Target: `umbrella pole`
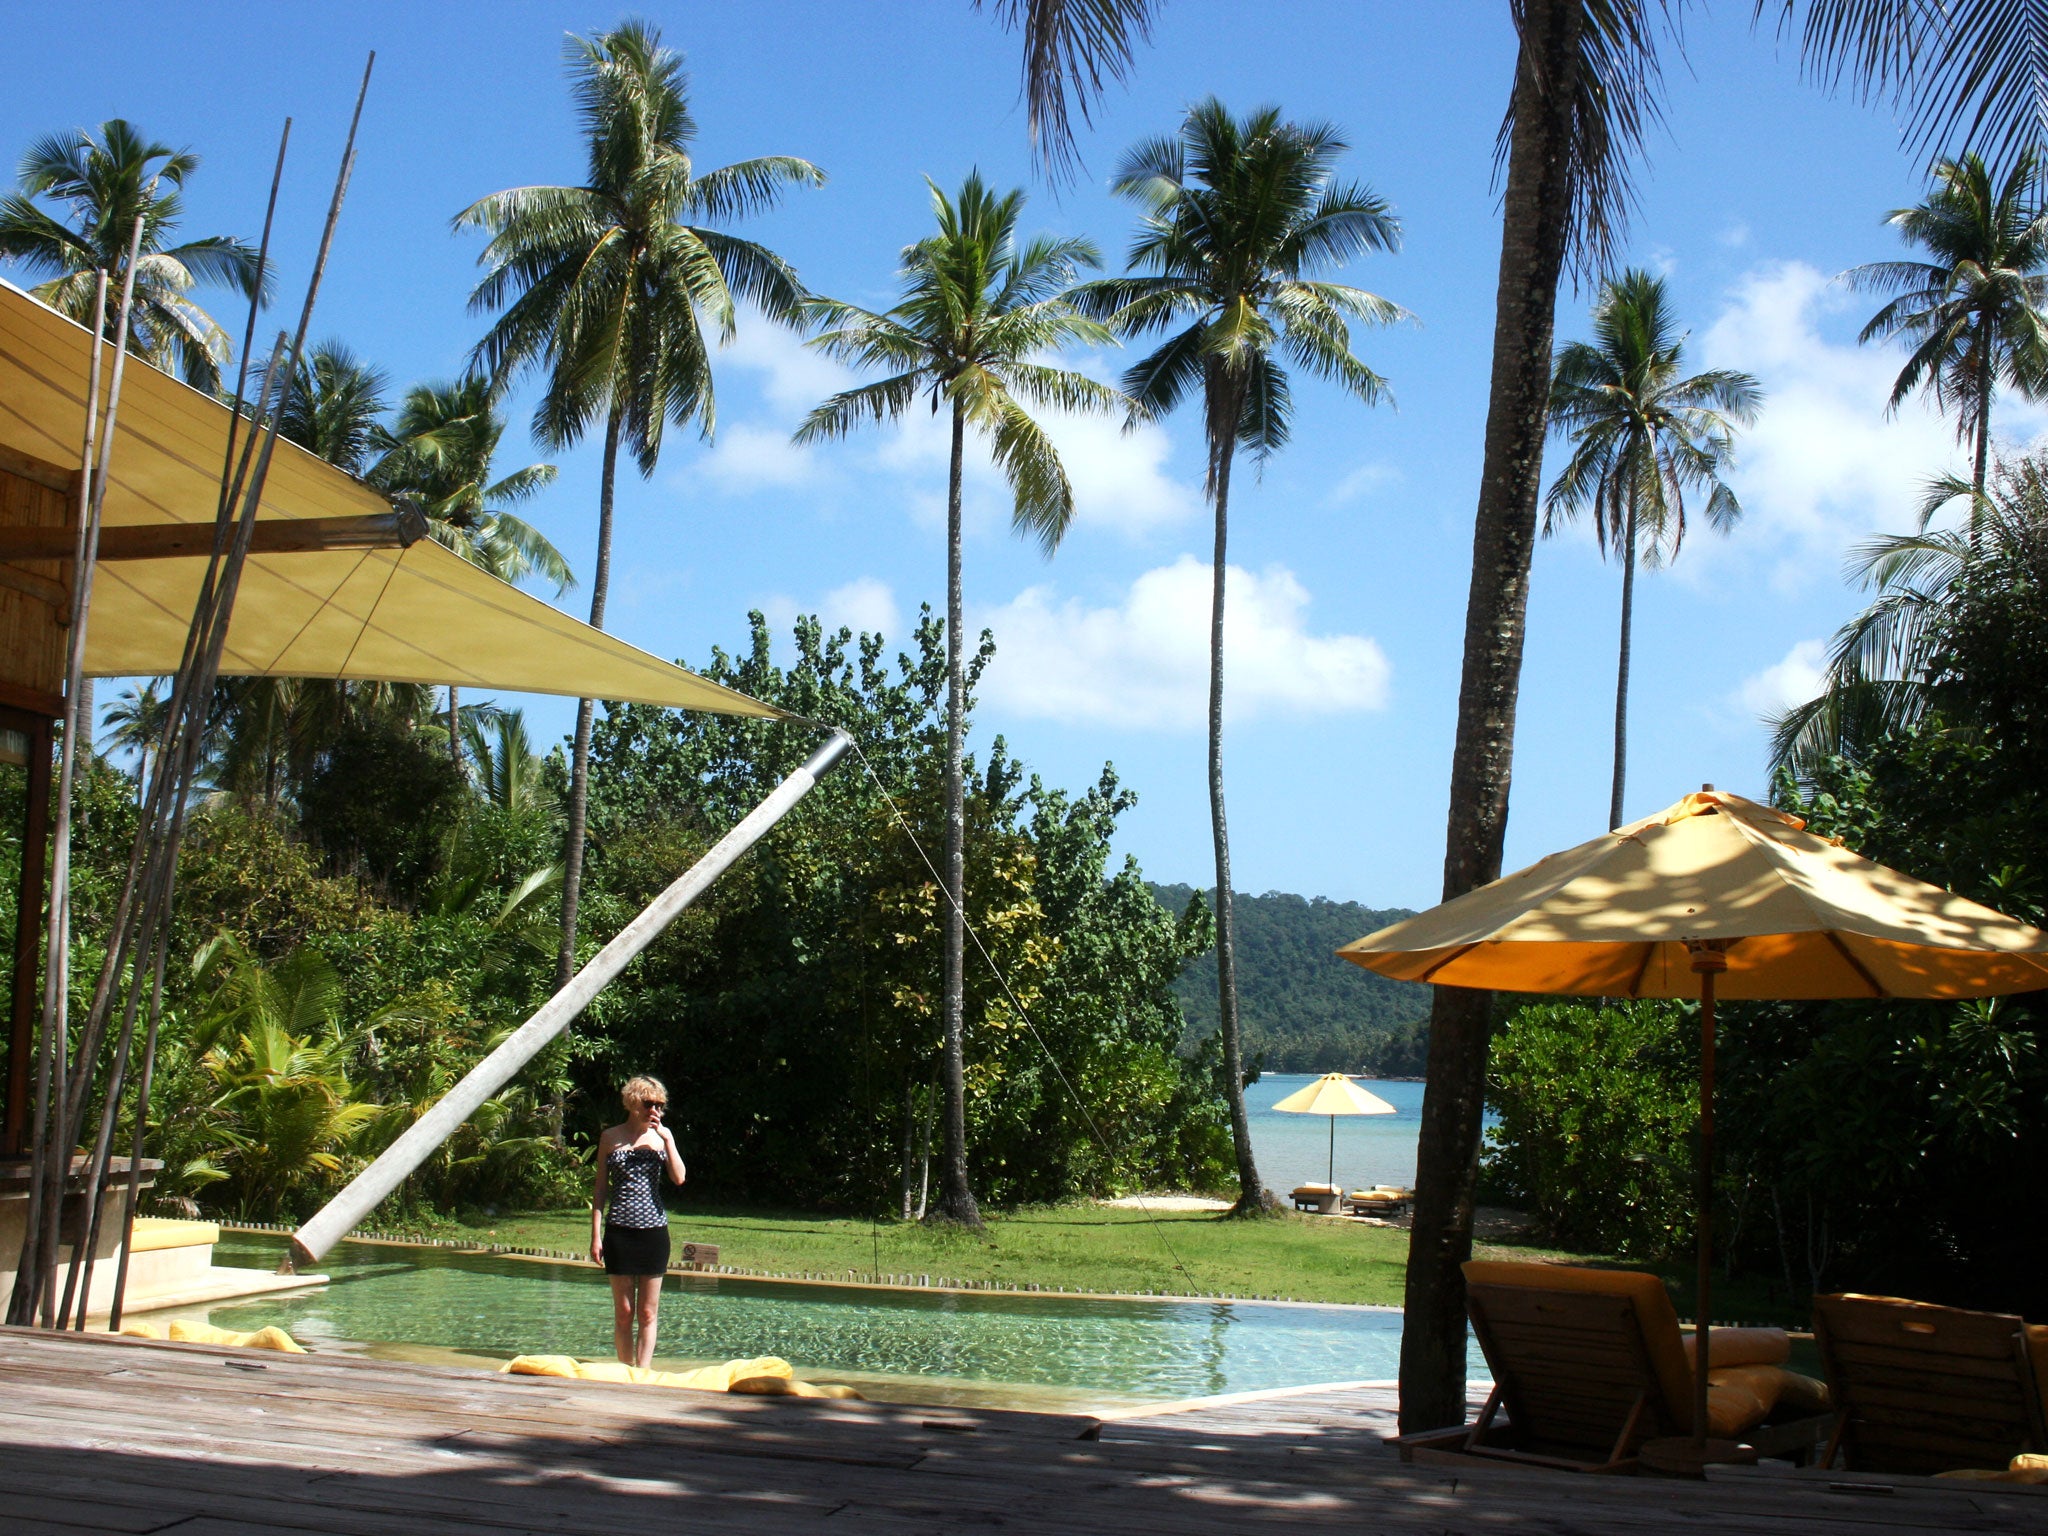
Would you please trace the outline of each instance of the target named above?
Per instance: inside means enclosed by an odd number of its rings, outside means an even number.
[[[1700,978],[1701,1030],[1701,1060],[1699,1121],[1696,1310],[1694,1370],[1693,1445],[1704,1454],[1709,1430],[1709,1356],[1714,1168],[1714,1091],[1716,1031],[1715,1010],[1715,976],[1726,968],[1726,956],[1719,947],[1695,947],[1691,965]]]
[[[1329,1117],[1329,1164],[1326,1179],[1327,1184],[1334,1188],[1334,1124],[1336,1116],[1332,1113]]]

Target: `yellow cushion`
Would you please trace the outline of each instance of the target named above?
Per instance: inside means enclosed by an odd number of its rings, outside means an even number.
[[[615,1361],[580,1361],[561,1355],[520,1355],[502,1367],[500,1372],[681,1389],[749,1394],[858,1399],[860,1395],[852,1387],[816,1385],[795,1381],[790,1363],[777,1357],[756,1357],[675,1372],[629,1366]]]
[[[190,1246],[214,1245],[219,1241],[220,1227],[212,1222],[138,1216],[135,1220],[130,1247],[131,1254]]]
[[[1724,1368],[1754,1365],[1776,1366],[1784,1364],[1790,1357],[1790,1338],[1784,1329],[1764,1327],[1714,1327],[1709,1332],[1709,1372]],[[1685,1334],[1680,1341],[1689,1363],[1695,1359],[1695,1334]]]
[[[1690,1363],[1682,1347],[1677,1317],[1664,1283],[1657,1276],[1637,1271],[1592,1269],[1573,1266],[1474,1260],[1462,1265],[1468,1284],[1490,1284],[1629,1298],[1642,1328],[1645,1347],[1678,1434],[1691,1434],[1693,1378]]]
[[[240,1332],[218,1328],[209,1324],[173,1320],[168,1326],[168,1338],[172,1341],[264,1349],[289,1353],[307,1353],[284,1329],[270,1326],[251,1332]]]

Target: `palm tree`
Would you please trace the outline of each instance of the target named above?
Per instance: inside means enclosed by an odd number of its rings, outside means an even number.
[[[1237,1213],[1264,1212],[1268,1201],[1254,1157],[1243,1093],[1243,1062],[1235,980],[1235,932],[1222,763],[1224,635],[1229,501],[1233,463],[1240,447],[1261,460],[1287,442],[1291,424],[1289,381],[1281,357],[1372,405],[1382,398],[1385,382],[1350,351],[1350,322],[1385,325],[1406,315],[1398,305],[1362,290],[1321,280],[1316,275],[1357,255],[1399,249],[1400,224],[1385,202],[1361,186],[1335,181],[1335,161],[1348,146],[1332,126],[1288,123],[1271,107],[1239,120],[1212,97],[1189,111],[1177,135],[1144,142],[1124,157],[1111,186],[1145,210],[1128,260],[1136,275],[1093,282],[1078,292],[1081,303],[1126,335],[1169,334],[1157,349],[1126,372],[1123,382],[1137,413],[1157,418],[1199,392],[1207,450],[1206,486],[1214,514],[1207,765],[1216,874],[1215,911],[1221,1041],[1240,1186]]]
[[[110,747],[134,754],[136,790],[139,803],[144,793],[152,757],[158,747],[169,710],[169,698],[160,691],[166,679],[152,678],[124,691],[102,716]]]
[[[1559,280],[1573,251],[1589,271],[1600,269],[1630,206],[1632,172],[1645,127],[1661,115],[1658,26],[1678,20],[1677,8],[1635,0],[1510,0],[1505,9],[1520,45],[1498,158],[1505,169],[1495,331],[1451,780],[1444,893],[1450,899],[1500,874]],[[2036,65],[2048,50],[2048,10],[1998,0],[1807,0],[1756,0],[1756,19],[1774,10],[1782,27],[1801,19],[1800,47],[1815,81],[1829,87],[1848,77],[1867,95],[1903,106],[1905,138],[1923,147],[1957,131],[1998,157],[2041,146],[2048,115],[2048,77]],[[1433,996],[1426,1092],[1417,1151],[1417,1196],[1405,1283],[1400,1428],[1415,1432],[1463,1422],[1468,1334],[1462,1264],[1469,1256],[1492,1013],[1491,994],[1441,987]],[[1107,82],[1122,77],[1163,0],[980,0],[1023,27],[1025,94],[1038,152],[1055,163],[1071,148],[1072,103],[1083,113]]]
[[[1916,533],[1878,537],[1853,550],[1848,573],[1877,596],[1835,634],[1820,695],[1773,718],[1772,771],[1808,781],[1832,757],[1858,758],[1866,747],[1888,736],[1911,730],[1936,706],[1953,677],[1942,653],[1943,631],[1967,596],[1966,579],[1982,568],[2048,546],[2048,463],[2033,456],[1993,464],[1986,493],[1979,495],[1959,476],[1943,476],[1931,484]],[[1934,519],[1951,503],[1966,500],[1974,509],[1966,529],[1934,527]]]
[[[359,358],[345,343],[331,339],[317,344],[298,360],[280,415],[279,434],[353,476],[363,475],[380,440],[380,418],[387,408],[388,373]]]
[[[1734,425],[1752,423],[1761,401],[1760,385],[1748,374],[1719,369],[1683,378],[1683,339],[1669,310],[1664,281],[1634,268],[1605,285],[1593,312],[1595,342],[1573,342],[1558,350],[1549,403],[1550,429],[1575,440],[1575,451],[1547,494],[1543,534],[1589,512],[1602,553],[1616,552],[1623,569],[1610,828],[1622,823],[1635,571],[1639,561],[1654,567],[1675,558],[1686,534],[1686,489],[1707,492],[1704,514],[1710,527],[1726,533],[1740,517],[1742,508],[1720,474],[1732,462]]]
[[[536,573],[554,582],[557,595],[575,583],[568,562],[543,534],[504,507],[529,499],[556,480],[554,464],[533,464],[494,480],[493,462],[505,425],[488,380],[474,373],[452,384],[419,384],[407,391],[392,427],[379,435],[384,454],[368,474],[371,482],[392,495],[412,498],[426,515],[431,537],[502,580],[514,583]],[[448,742],[451,759],[461,768],[463,743],[459,688],[448,685]]]
[[[1992,399],[2000,383],[2034,396],[2048,383],[2048,320],[2041,311],[2048,298],[2048,213],[2041,208],[2041,167],[2034,151],[2025,149],[2002,175],[1995,175],[1974,152],[1933,166],[1934,188],[1921,204],[1889,213],[1885,220],[1929,260],[1867,263],[1844,275],[1857,288],[1897,294],[1866,325],[1858,338],[1867,343],[1903,337],[1916,344],[1896,380],[1887,407],[1892,412],[1915,390],[1924,389],[1956,417],[1958,441],[1974,439],[1972,490],[1981,498],[1987,473]]]
[[[1035,359],[1071,343],[1109,343],[1110,331],[1079,313],[1067,292],[1079,270],[1101,265],[1096,249],[1085,240],[1042,237],[1020,244],[1016,230],[1024,199],[1021,190],[997,196],[973,172],[953,199],[929,183],[938,232],[903,251],[904,297],[880,315],[836,300],[811,300],[806,311],[825,328],[812,344],[859,367],[890,370],[885,378],[837,394],[814,410],[795,434],[799,443],[842,437],[863,425],[901,418],[923,401],[950,414],[947,544],[947,729],[942,986],[944,1119],[942,1193],[935,1212],[946,1221],[981,1225],[967,1170],[964,1067],[964,826],[963,752],[966,697],[962,602],[962,498],[965,439],[970,427],[986,439],[1012,490],[1014,526],[1036,538],[1048,556],[1057,548],[1073,515],[1073,491],[1056,450],[1026,407],[1106,411],[1124,403],[1115,389]]]
[[[734,335],[737,301],[747,300],[777,321],[794,321],[803,291],[791,266],[764,247],[691,220],[725,221],[774,207],[787,187],[821,185],[824,173],[797,157],[761,157],[697,175],[689,153],[696,134],[682,62],[647,22],[628,22],[611,32],[567,41],[566,52],[586,140],[588,180],[581,186],[528,186],[490,194],[456,216],[456,228],[481,228],[491,237],[479,260],[489,271],[470,297],[473,311],[504,310],[475,350],[473,362],[498,385],[528,367],[545,367],[549,378],[535,416],[534,438],[552,451],[565,448],[601,422],[604,434],[590,622],[601,629],[608,595],[616,466],[622,441],[631,446],[643,476],[656,467],[667,426],[697,423],[707,438],[716,422],[705,322],[722,341]],[[558,986],[573,973],[586,819],[592,700],[582,700],[572,757]]]
[[[197,155],[148,140],[134,124],[113,118],[97,129],[48,135],[32,143],[19,164],[19,190],[0,199],[0,255],[51,276],[31,293],[81,324],[91,325],[98,279],[104,272],[110,293],[119,293],[136,220],[143,219],[128,347],[137,356],[207,392],[219,392],[223,366],[233,350],[227,334],[188,294],[201,282],[225,286],[247,299],[264,280],[256,247],[221,235],[167,246],[183,215],[181,190],[200,163]],[[37,197],[67,206],[71,223],[62,222],[37,204]],[[117,318],[109,307],[106,335],[113,337]]]

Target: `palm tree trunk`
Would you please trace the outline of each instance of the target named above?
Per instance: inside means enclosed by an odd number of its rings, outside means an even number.
[[[1219,1018],[1227,1099],[1240,1191],[1231,1215],[1263,1215],[1267,1209],[1266,1193],[1255,1161],[1244,1094],[1244,1065],[1235,973],[1234,914],[1222,760],[1228,501],[1234,445],[1227,437],[1214,456],[1213,496],[1215,516],[1210,637],[1207,766],[1216,876],[1215,909]],[[1234,425],[1235,411],[1224,414]]]
[[[1982,316],[1979,323],[1984,333],[1977,383],[1975,450],[1973,474],[1973,499],[1970,511],[1970,548],[1973,556],[1980,551],[1981,541],[1982,504],[1987,482],[1990,408],[1993,390],[1993,373],[1991,347],[1991,316]]]
[[[1546,426],[1557,288],[1568,243],[1572,195],[1569,161],[1585,0],[1524,0],[1506,188],[1491,382],[1450,791],[1444,895],[1450,899],[1498,876],[1503,848],[1527,599]],[[1417,1152],[1417,1194],[1406,1277],[1399,1424],[1406,1433],[1464,1422],[1467,1333],[1463,1261],[1468,1260],[1492,1011],[1492,994],[1439,986],[1432,1004],[1426,1088]]]
[[[1624,561],[1614,735],[1614,758],[1609,830],[1619,828],[1623,819],[1627,740],[1627,711],[1631,656],[1633,590],[1636,572],[1637,510],[1635,497],[1630,494],[1623,553]]]
[[[567,837],[562,894],[562,917],[556,981],[557,992],[566,985],[575,972],[578,915],[587,825],[587,779],[594,701],[582,698],[579,703],[572,757]],[[590,624],[602,630],[608,587],[617,460],[622,427],[622,413],[615,405],[608,419],[602,461],[597,559],[593,576]]]
[[[956,403],[952,416],[947,535],[947,753],[944,783],[945,817],[944,876],[948,895],[942,911],[943,1126],[942,1185],[936,1211],[939,1218],[977,1228],[983,1224],[968,1178],[965,1115],[964,1062],[964,707],[965,701],[962,569],[962,503],[965,419],[963,408]]]
[[[459,689],[451,683],[448,687],[448,727],[450,759],[459,776],[463,771],[464,763],[459,731]]]

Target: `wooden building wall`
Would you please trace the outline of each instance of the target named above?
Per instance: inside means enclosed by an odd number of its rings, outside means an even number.
[[[66,638],[63,620],[69,597],[68,561],[0,562],[0,703],[53,716],[60,713]],[[73,472],[0,448],[0,526],[64,526],[72,522]]]

